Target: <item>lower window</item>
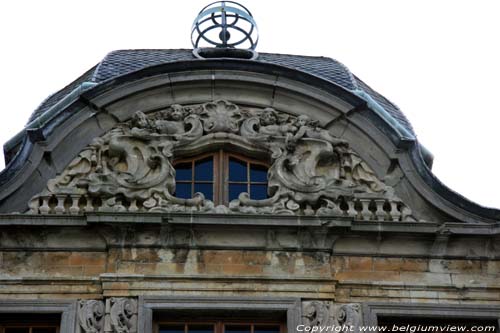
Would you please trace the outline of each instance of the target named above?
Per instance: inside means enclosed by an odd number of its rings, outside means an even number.
[[[8,313],[0,313],[0,333],[59,333],[59,325],[61,318],[60,314],[42,314]]]
[[[467,333],[484,332],[493,333],[498,332],[498,323],[496,319],[491,319],[465,318],[464,317],[458,318],[428,317],[389,317],[383,316],[378,318],[378,323],[379,331],[391,332],[424,333],[440,332],[444,333],[451,332]]]
[[[8,325],[10,326],[4,326],[0,328],[0,332],[3,333],[58,333],[59,331],[57,327],[53,326],[28,325],[20,325],[12,326]]]
[[[222,321],[217,321],[215,322],[206,322],[200,323],[196,322],[164,323],[159,323],[156,332],[161,333],[285,333],[284,325],[279,323],[242,322]]]

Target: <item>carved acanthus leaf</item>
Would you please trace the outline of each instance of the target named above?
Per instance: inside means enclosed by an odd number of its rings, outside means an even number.
[[[278,112],[273,109],[243,109],[227,101],[216,101],[199,105],[189,106],[173,105],[165,109],[148,114],[138,111],[129,122],[120,124],[101,137],[97,138],[76,157],[61,174],[48,182],[47,188],[30,202],[30,212],[36,214],[78,214],[91,211],[252,213],[262,214],[317,215],[342,216],[365,220],[412,220],[411,211],[394,194],[393,190],[378,179],[368,165],[351,149],[346,141],[333,136],[306,115],[294,116]],[[175,198],[175,172],[172,162],[177,153],[183,151],[199,151],[208,147],[211,142],[236,146],[246,150],[254,149],[267,153],[272,163],[268,172],[268,198],[264,200],[252,200],[246,192],[227,206],[216,206],[199,192],[189,199]]]

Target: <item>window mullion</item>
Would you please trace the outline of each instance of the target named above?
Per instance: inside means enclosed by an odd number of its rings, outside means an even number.
[[[195,175],[195,162],[194,158],[191,162],[191,197],[195,196],[194,195],[194,191]]]
[[[219,170],[219,177],[218,181],[219,189],[219,204],[227,204],[229,200],[228,195],[228,187],[229,159],[228,155],[221,150],[219,152],[220,155],[219,158],[220,165]]]
[[[218,181],[219,191],[219,204],[225,204],[227,200],[227,187],[226,189],[227,183],[227,179],[228,179],[227,175],[228,169],[226,165],[226,157],[223,151],[224,150],[220,150],[218,175],[219,175]]]
[[[247,161],[246,166],[248,167],[246,168],[247,174],[247,193],[248,193],[251,198],[252,196],[250,190],[250,180],[251,182],[250,175],[251,175],[250,171],[251,167],[250,162]]]

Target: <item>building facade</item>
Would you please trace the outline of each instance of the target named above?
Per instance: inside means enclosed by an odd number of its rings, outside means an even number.
[[[416,140],[413,128],[399,109],[334,60],[328,58],[259,53],[248,54],[220,49],[204,55],[188,50],[126,50],[111,52],[96,66],[42,103],[23,131],[4,146],[8,166],[0,175],[1,244],[0,323],[1,332],[274,332],[319,331],[321,327],[344,327],[357,332],[370,325],[468,325],[466,330],[487,331],[487,325],[497,329],[500,316],[500,210],[482,208],[445,187],[431,174],[432,156]]]

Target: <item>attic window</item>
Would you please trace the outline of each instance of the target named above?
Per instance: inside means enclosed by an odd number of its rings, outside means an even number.
[[[200,192],[204,194],[205,198],[214,201],[215,205],[223,204],[227,205],[231,201],[238,198],[239,195],[244,192],[249,193],[251,199],[260,200],[267,198],[267,177],[268,165],[260,161],[236,154],[220,150],[220,151],[188,159],[175,160],[174,165],[176,172],[175,180],[176,184],[175,197],[187,199],[193,197],[195,193]]]

